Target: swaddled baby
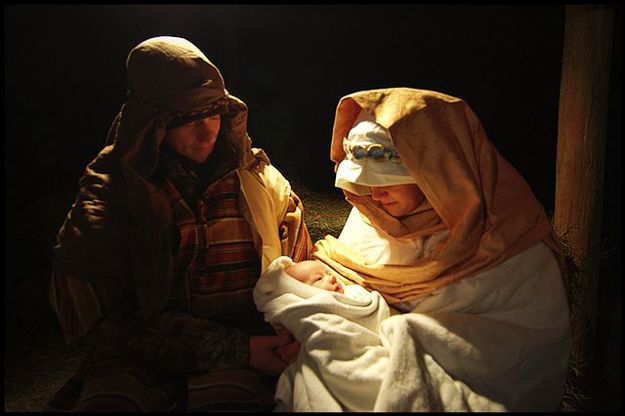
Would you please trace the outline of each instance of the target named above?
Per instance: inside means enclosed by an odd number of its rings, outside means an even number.
[[[344,408],[352,410],[370,410],[369,402],[373,400],[386,362],[387,353],[379,337],[380,325],[391,315],[388,305],[378,291],[369,291],[356,284],[346,284],[340,274],[319,260],[306,260],[295,263],[288,257],[282,256],[274,260],[257,282],[254,292],[254,299],[258,309],[278,332],[288,330],[301,344],[296,360],[291,363],[280,377],[276,393],[276,400],[280,405],[279,409],[287,411],[311,411],[306,397],[314,397],[315,405],[312,409],[318,409],[317,404],[325,411],[338,411]],[[369,398],[366,404],[361,396],[363,385]]]
[[[288,275],[295,278],[301,282],[325,290],[344,293],[344,289],[343,286],[337,278],[334,271],[323,263],[317,260],[304,260],[286,267],[284,270]]]
[[[346,285],[342,283],[340,275],[330,267],[318,260],[306,260],[295,263],[291,258],[286,256],[282,256],[277,258],[271,263],[266,272],[258,282],[262,282],[263,278],[282,279],[289,279],[291,282],[284,282],[288,285],[293,284],[292,278],[307,285],[323,290],[340,293],[350,298],[362,301],[370,301],[370,293],[365,289],[358,285]]]

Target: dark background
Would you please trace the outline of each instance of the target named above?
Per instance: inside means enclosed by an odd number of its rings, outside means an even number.
[[[88,5],[75,6],[5,5],[5,122],[4,126],[5,198],[5,290],[9,291],[31,278],[48,279],[50,248],[72,202],[83,168],[102,149],[109,126],[125,98],[125,58],[134,45],[152,36],[169,35],[185,37],[198,46],[220,68],[229,91],[249,105],[249,132],[255,146],[264,148],[274,163],[293,184],[320,192],[335,192],[329,149],[334,112],[340,97],[359,90],[400,86],[435,90],[465,99],[480,118],[493,144],[522,173],[549,214],[553,213],[559,93],[564,32],[564,5],[497,6],[427,5],[366,6],[224,5]],[[602,244],[603,258],[599,300],[599,327],[618,344],[614,347],[598,341],[597,351],[615,356],[618,378],[620,387],[620,298],[621,185],[620,181],[621,109],[621,8],[617,6],[608,122]]]
[[[333,181],[332,165],[329,160],[329,143],[335,107],[342,96],[363,89],[401,86],[436,90],[465,99],[480,117],[492,141],[532,184],[539,199],[548,206],[553,205],[557,117],[563,34],[564,6],[211,6],[99,5],[95,6],[13,6],[6,9],[5,51],[6,145],[9,172],[21,171],[22,175],[8,175],[8,179],[44,190],[66,185],[72,189],[84,166],[101,149],[108,127],[125,98],[125,60],[129,50],[144,39],[158,35],[176,35],[190,39],[221,69],[229,91],[249,104],[249,131],[255,145],[265,149],[279,169],[315,188],[332,189]],[[21,155],[27,155],[28,170]]]

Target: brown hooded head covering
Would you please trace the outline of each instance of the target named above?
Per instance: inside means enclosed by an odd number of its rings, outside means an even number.
[[[164,138],[167,125],[173,120],[180,117],[193,118],[218,113],[222,114],[222,130],[226,132],[228,140],[235,149],[241,164],[245,164],[251,156],[251,143],[247,134],[247,107],[242,101],[230,95],[225,88],[223,77],[217,68],[197,47],[187,40],[179,37],[162,36],[146,40],[132,49],[127,58],[127,72],[128,98],[114,122],[109,132],[107,144],[115,143],[116,151],[122,154],[130,167],[146,178],[152,173],[158,162],[158,150]]]
[[[337,107],[331,146],[331,159],[338,165],[345,157],[343,141],[363,108],[370,113],[376,122],[390,131],[393,142],[403,162],[426,198],[414,213],[404,218],[393,218],[368,196],[359,196],[344,190],[347,200],[357,207],[372,225],[392,237],[405,238],[430,235],[438,231],[449,230],[449,236],[441,242],[432,255],[408,266],[393,266],[369,264],[338,241],[330,237],[317,243],[315,255],[338,269],[354,281],[381,292],[391,301],[408,300],[446,285],[459,279],[469,277],[494,266],[544,240],[558,252],[550,222],[524,179],[493,147],[477,117],[463,100],[437,92],[405,88],[390,88],[359,92],[343,97]]]
[[[171,212],[167,198],[151,177],[158,164],[160,147],[165,136],[167,124],[178,117],[193,118],[218,113],[222,116],[220,140],[224,140],[236,160],[236,167],[245,166],[254,159],[247,131],[247,107],[242,101],[230,95],[224,87],[224,81],[217,67],[192,43],[179,37],[160,36],[146,40],[132,49],[127,60],[128,96],[109,131],[106,146],[88,167],[80,182],[80,190],[75,203],[59,233],[58,242],[54,249],[57,264],[74,278],[88,281],[107,288],[108,293],[100,309],[106,310],[122,298],[130,285],[142,311],[147,315],[162,309],[166,304],[170,293],[172,260],[171,247]]]

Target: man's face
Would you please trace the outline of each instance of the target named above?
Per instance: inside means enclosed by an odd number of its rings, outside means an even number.
[[[221,125],[221,116],[219,114],[193,121],[175,128],[168,130],[165,137],[165,141],[178,153],[198,163],[203,163],[213,151]]]
[[[404,185],[382,186],[370,186],[371,196],[374,201],[378,202],[383,209],[389,214],[395,217],[402,217],[414,211],[424,198],[424,195],[416,184],[408,184]]]

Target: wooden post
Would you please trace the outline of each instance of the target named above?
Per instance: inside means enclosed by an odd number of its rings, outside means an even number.
[[[570,250],[569,254],[574,264],[574,271],[568,275],[570,292],[573,341],[571,363],[576,372],[569,375],[580,400],[582,409],[590,405],[591,393],[591,355],[596,316],[596,304],[600,259],[600,245],[608,94],[613,35],[614,10],[609,7],[594,5],[566,6],[564,44],[559,109],[554,226],[556,231]]]

